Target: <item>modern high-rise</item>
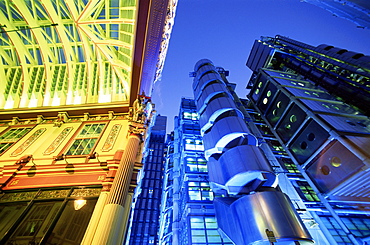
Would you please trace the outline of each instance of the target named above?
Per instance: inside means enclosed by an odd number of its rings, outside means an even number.
[[[370,2],[366,0],[300,0],[314,5],[315,5],[326,10],[330,12],[335,16],[346,19],[355,23],[358,28],[363,28],[370,29]]]
[[[213,203],[214,197],[208,178],[207,169],[207,162],[204,156],[204,149],[203,142],[201,137],[198,116],[196,110],[195,101],[191,99],[182,98],[180,106],[179,114],[175,119],[175,127],[174,132],[170,135],[166,161],[164,169],[164,181],[162,199],[159,238],[160,244],[197,244],[201,245],[210,244],[233,244],[226,238],[222,238],[218,231]]]
[[[155,123],[155,110],[150,98],[153,84],[161,74],[175,15],[177,1],[168,0],[126,1],[79,0],[73,1],[42,0],[0,1],[0,146],[0,244],[122,244],[125,234],[136,183],[141,167],[142,151],[146,146],[146,131]]]
[[[162,192],[163,173],[164,159],[167,151],[166,144],[166,127],[167,117],[158,115],[155,120],[155,124],[147,131],[148,137],[147,144],[144,148],[143,161],[143,167],[141,171],[141,177],[135,191],[132,214],[130,225],[129,224],[130,230],[128,235],[126,244],[131,245],[154,244],[158,244],[158,234],[159,226],[160,208]]]
[[[368,105],[370,98],[370,57],[329,45],[320,45],[316,47],[281,36],[272,38],[266,37],[256,41],[246,64],[253,71],[253,75],[248,85],[251,91],[248,97],[252,106],[257,112],[262,121],[273,134],[275,141],[281,145],[293,164],[299,171],[298,176],[291,178],[293,185],[301,190],[305,208],[311,214],[327,238],[332,238],[328,244],[364,244],[369,242],[370,230],[370,220],[368,216],[370,209],[369,167],[370,151],[370,111]]]
[[[204,144],[204,157],[207,161],[209,185],[214,193],[213,205],[216,216],[219,233],[236,244],[310,244],[314,241],[319,244],[368,244],[370,235],[369,163],[370,157],[370,148],[369,91],[370,57],[327,45],[312,46],[282,36],[264,37],[255,41],[246,65],[254,72],[247,86],[250,91],[247,99],[239,99],[234,91],[235,85],[226,80],[227,71],[214,65],[210,60],[204,59],[197,63],[192,74],[194,78],[193,86],[195,102],[199,119],[199,128]]]

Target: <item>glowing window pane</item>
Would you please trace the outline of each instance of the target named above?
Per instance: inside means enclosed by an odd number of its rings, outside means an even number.
[[[33,128],[27,128],[23,127],[21,128],[12,128],[0,135],[0,154],[7,150],[9,148],[14,144],[27,133]]]
[[[96,124],[85,124],[78,135],[72,143],[70,147],[66,153],[66,155],[86,155],[91,153],[95,146],[103,130],[106,125],[106,123],[98,123]]]

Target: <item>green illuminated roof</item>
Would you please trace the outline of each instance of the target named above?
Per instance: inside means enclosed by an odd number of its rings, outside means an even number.
[[[0,84],[0,109],[72,105],[79,104],[129,101],[130,94],[136,33],[139,13],[138,0],[12,0],[0,0],[0,76],[2,80]]]

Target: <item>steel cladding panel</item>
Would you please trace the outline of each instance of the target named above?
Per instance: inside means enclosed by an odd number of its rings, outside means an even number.
[[[238,117],[233,116],[231,117],[227,117],[220,120],[215,123],[209,132],[204,135],[203,138],[205,150],[206,151],[218,146],[226,146],[231,141],[240,136],[244,134],[248,134],[249,131],[243,119]]]
[[[254,86],[250,92],[250,96],[253,101],[256,102],[258,101],[262,93],[262,92],[269,82],[267,78],[264,74],[260,74],[258,79],[254,85]]]
[[[300,99],[301,102],[311,110],[318,113],[322,112],[326,113],[339,114],[350,114],[354,115],[358,113],[357,111],[348,105],[338,101],[325,101],[306,99]]]
[[[224,96],[214,99],[212,99],[208,104],[206,108],[200,116],[199,119],[199,123],[201,128],[209,122],[211,123],[209,124],[213,124],[213,121],[217,119],[217,116],[228,110],[234,109],[238,109],[237,108],[233,100],[228,96]]]
[[[315,90],[309,89],[311,90],[299,88],[285,87],[285,89],[291,93],[293,95],[297,97],[302,97],[314,99],[318,99],[333,100],[333,101],[337,99],[336,98],[325,91]]]
[[[290,86],[302,89],[318,89],[314,84],[308,81],[300,80],[294,80],[283,78],[278,78],[274,77],[274,80],[278,83],[283,86]]]
[[[273,83],[269,82],[268,84],[263,91],[260,96],[260,98],[257,104],[258,107],[260,111],[264,114],[269,106],[270,106],[276,93],[278,89],[277,88]]]
[[[275,191],[267,191],[263,192],[257,192],[253,194],[244,196],[231,203],[229,199],[217,198],[214,201],[216,213],[218,220],[224,220],[224,222],[219,222],[219,226],[232,240],[238,236],[242,236],[243,240],[241,244],[271,244],[266,231],[272,231],[277,241],[277,242],[302,241],[300,244],[309,244],[313,243],[311,237],[303,224],[298,217],[299,217],[288,198],[285,194]]]
[[[259,68],[264,67],[267,61],[274,51],[274,48],[268,46],[256,40],[254,43],[252,50],[248,58],[246,65],[253,71],[258,71]]]
[[[273,183],[276,177],[266,159],[258,147],[249,145],[242,145],[230,149],[223,153],[219,159],[210,158],[208,162],[208,170],[210,181],[211,181],[223,186],[242,187],[258,178],[260,178],[262,173],[266,173],[266,177],[270,178]]]
[[[199,60],[195,65],[194,68],[195,71],[199,71],[197,70],[200,69],[202,65],[203,66],[208,65],[214,67],[213,62],[208,59],[203,59]]]
[[[286,109],[287,109],[290,102],[290,98],[285,95],[284,93],[280,92],[275,98],[272,104],[269,108],[268,112],[266,114],[266,118],[270,124],[274,127],[280,119]]]
[[[364,117],[357,117],[359,118],[351,117],[347,117],[328,115],[322,114],[324,115],[319,115],[321,119],[322,119],[334,129],[337,131],[342,132],[345,134],[363,134],[370,135],[370,120]]]
[[[197,99],[200,94],[205,86],[209,83],[213,81],[219,81],[220,83],[224,83],[221,77],[218,73],[214,72],[212,72],[204,75],[204,76],[199,79],[199,82],[195,90],[194,91],[194,98]]]
[[[346,183],[347,179],[362,171],[362,169],[365,165],[362,160],[355,155],[341,143],[336,140],[334,143],[327,146],[310,164],[306,171],[310,177],[316,184],[320,188],[322,192],[326,193],[334,189],[339,185],[344,186],[352,183]]]
[[[214,83],[208,86],[199,94],[199,99],[198,97],[196,105],[197,103],[198,112],[201,113],[201,108],[205,107],[209,100],[215,95],[219,93],[226,92],[224,93],[228,92],[228,91],[223,83],[217,83],[219,82],[215,83]]]
[[[304,126],[290,145],[289,148],[299,163],[302,164],[310,157],[311,157],[314,152],[319,149],[319,148],[330,136],[328,132],[315,121],[311,120]]]
[[[281,120],[277,128],[277,132],[281,138],[285,143],[289,141],[291,138],[301,126],[304,121],[306,118],[306,114],[298,105],[294,104],[293,104]]]

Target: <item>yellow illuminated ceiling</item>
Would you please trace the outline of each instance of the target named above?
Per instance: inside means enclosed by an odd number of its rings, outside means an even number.
[[[130,93],[130,89],[136,25],[137,7],[137,0],[4,0],[0,0],[0,78],[0,109],[52,106],[105,102],[126,101]]]

